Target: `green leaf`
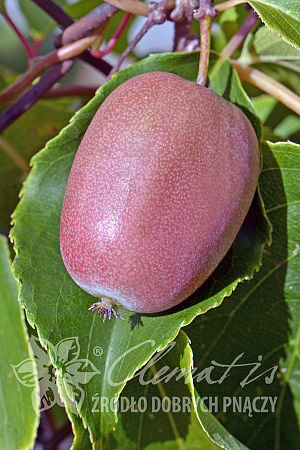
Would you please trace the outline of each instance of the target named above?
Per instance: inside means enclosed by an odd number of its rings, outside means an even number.
[[[232,7],[227,9],[217,16],[215,23],[219,23],[221,29],[227,39],[228,42],[231,38],[239,29],[243,23],[246,18],[248,14],[247,10],[243,7]],[[214,24],[212,29],[213,35],[215,26]],[[219,1],[215,3],[220,3]]]
[[[118,422],[115,429],[106,439],[104,445],[110,449],[126,449],[130,450],[139,449],[153,450],[160,449],[171,450],[175,448],[184,449],[215,449],[219,448],[246,449],[246,447],[229,434],[206,407],[195,390],[192,377],[193,357],[189,341],[184,332],[180,331],[176,339],[163,350],[155,355],[127,384],[118,402]],[[75,423],[77,439],[73,444],[74,450],[91,448],[85,440],[87,432],[76,416],[71,418]],[[106,400],[95,392],[91,407],[95,412],[103,406]],[[158,430],[154,434],[153,430]]]
[[[278,102],[275,98],[266,94],[264,94],[251,99],[253,104],[256,110],[263,123],[266,121],[272,112],[275,106]]]
[[[98,7],[100,3],[99,0],[79,0],[81,1],[72,2],[74,3],[65,6],[64,9],[66,13],[70,15],[73,19],[74,21],[77,20],[86,15],[91,11],[97,7]]]
[[[282,38],[295,47],[300,48],[300,6],[298,0],[252,0],[248,2],[256,11],[264,23],[282,37]]]
[[[259,116],[264,124],[264,139],[274,142],[289,139],[297,143],[297,135],[300,135],[300,119],[298,116],[291,114],[288,109],[271,96],[265,94],[251,99]]]
[[[61,340],[74,336],[78,338],[81,354],[101,372],[90,380],[80,381],[81,397],[75,401],[76,409],[89,431],[91,439],[96,446],[115,427],[116,411],[95,414],[91,412],[91,399],[95,392],[110,398],[119,395],[128,380],[157,351],[162,349],[175,338],[181,327],[191,322],[195,316],[221,304],[225,296],[229,296],[242,279],[251,278],[260,265],[263,244],[270,239],[270,230],[264,215],[263,207],[257,194],[246,220],[231,249],[211,278],[185,302],[167,313],[142,317],[143,327],[133,326],[137,316],[122,310],[125,321],[115,320],[102,324],[96,314],[87,311],[94,299],[72,282],[64,267],[59,250],[59,226],[61,210],[68,175],[78,146],[94,114],[110,92],[127,79],[140,73],[159,70],[173,72],[193,81],[197,77],[198,53],[177,55],[162,55],[152,56],[115,75],[111,81],[100,88],[94,99],[75,115],[71,123],[33,159],[34,167],[24,186],[21,203],[14,214],[14,227],[12,233],[18,258],[14,268],[20,284],[20,298],[26,309],[28,320],[35,326],[44,345],[58,345]],[[239,105],[254,120],[253,107],[242,89],[235,72],[218,73],[221,78],[217,84],[225,88],[225,95]],[[61,377],[58,382],[62,393],[74,401],[74,386]],[[114,374],[114,386],[109,377],[112,365],[126,351],[127,356],[118,372]],[[50,348],[50,359],[59,372],[60,364]],[[95,350],[101,346],[101,356]],[[254,126],[260,126],[257,118]]]
[[[194,388],[192,375],[193,363],[193,356],[188,338],[181,330],[176,339],[163,350],[155,355],[140,372],[136,374],[134,379],[128,382],[122,394],[119,404],[119,420],[115,431],[110,435],[106,444],[108,448],[149,449],[214,449],[218,448],[243,449],[246,448],[227,432],[224,428],[208,410],[200,399]],[[95,404],[96,409],[101,406]],[[157,429],[157,433],[152,432]]]
[[[35,365],[28,340],[23,314],[17,300],[18,294],[16,282],[11,272],[11,265],[6,237],[0,234],[0,294],[1,304],[0,327],[0,345],[1,349],[0,364],[0,444],[1,450],[26,449],[32,446],[35,439],[38,423],[38,409],[39,405],[38,384]]]
[[[45,145],[48,140],[57,135],[61,128],[66,125],[72,116],[72,106],[74,101],[69,99],[63,100],[41,100],[11,125],[2,133],[1,137],[7,141],[24,160],[29,162],[32,156]],[[15,162],[4,152],[0,142],[0,230],[7,232],[11,221],[10,217],[18,201],[18,194],[25,176],[20,168],[16,166]],[[3,105],[0,110],[4,110]]]
[[[17,0],[28,24],[33,34],[37,36],[42,34],[43,35],[49,31],[55,26],[56,26],[56,22],[44,11],[37,5],[30,1],[26,0]],[[56,0],[55,4],[56,3],[64,9],[67,5],[67,2],[64,0]]]
[[[6,12],[5,1],[6,0],[0,0],[0,14],[4,14]]]
[[[286,138],[289,138],[290,136],[300,132],[300,118],[294,115],[289,115],[278,125],[274,131],[277,134]]]
[[[268,160],[268,166],[265,171],[272,171],[280,169],[281,175],[285,189],[285,197],[279,202],[272,201],[268,208],[271,220],[279,222],[279,217],[286,227],[286,259],[278,261],[280,266],[285,265],[285,280],[283,288],[283,292],[289,315],[289,330],[288,341],[285,346],[286,354],[281,360],[280,364],[283,370],[284,378],[293,392],[295,409],[300,425],[300,356],[299,352],[300,346],[300,309],[299,305],[300,287],[300,247],[299,243],[300,225],[300,189],[298,181],[298,173],[300,169],[300,146],[292,143],[277,143],[279,144],[266,143],[266,147],[271,151],[275,161]],[[284,389],[281,395],[284,396]]]
[[[266,27],[261,27],[254,35],[253,43],[253,47],[256,54],[262,56],[268,56],[281,59],[300,59],[300,50],[293,47],[287,43],[279,36],[271,30]]]
[[[187,327],[186,332],[191,340],[194,353],[194,364],[198,372],[212,366],[211,378],[215,381],[223,376],[227,367],[236,359],[235,365],[221,382],[208,383],[206,379],[194,384],[201,396],[218,397],[221,403],[224,397],[250,399],[252,405],[253,399],[265,397],[277,398],[276,413],[272,412],[270,401],[265,411],[243,410],[233,410],[232,404],[226,411],[221,410],[217,416],[230,432],[252,449],[270,448],[299,449],[299,429],[296,416],[300,424],[299,356],[300,314],[299,302],[300,288],[299,227],[300,219],[298,174],[300,167],[300,146],[285,142],[274,144],[266,142],[263,147],[263,165],[260,181],[261,191],[267,212],[273,226],[273,241],[271,247],[265,251],[262,268],[251,281],[240,284],[228,301],[223,303],[221,307],[195,319],[193,323]],[[259,362],[259,355],[263,356],[261,364],[250,376],[246,385],[242,386],[242,381],[248,376],[253,364]],[[275,370],[279,364],[281,370]],[[259,402],[258,409],[263,405]]]
[[[240,61],[247,64],[260,63],[267,62],[282,65],[298,72],[300,71],[300,51],[287,43],[278,35],[266,27],[261,27],[255,34],[251,44],[246,47],[243,51]]]

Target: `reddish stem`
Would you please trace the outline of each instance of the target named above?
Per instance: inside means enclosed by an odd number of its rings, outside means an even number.
[[[101,50],[91,49],[90,51],[91,55],[97,58],[101,58],[109,53],[110,53],[117,43],[120,37],[124,31],[130,19],[132,14],[130,13],[126,13],[123,18],[117,30],[110,40],[109,41],[106,46],[101,52]]]
[[[23,46],[25,50],[28,60],[29,60],[33,59],[35,55],[31,46],[24,35],[22,33],[15,24],[6,12],[2,14],[3,15],[7,22],[12,28],[15,32]]]
[[[41,46],[43,42],[43,40],[41,39],[35,39],[33,44],[32,48],[34,55],[35,58],[39,53]]]
[[[222,58],[229,58],[240,46],[244,41],[246,37],[256,23],[259,19],[258,15],[257,14],[254,10],[252,10],[247,17],[241,27],[237,32],[231,39],[224,48],[221,53]]]
[[[148,20],[144,24],[138,33],[132,41],[121,55],[115,67],[113,67],[108,76],[109,80],[115,72],[116,73],[120,68],[122,64],[126,58],[135,47],[137,44],[153,25],[160,24],[164,23],[166,19],[166,14],[165,10],[166,6],[164,3],[159,3],[151,2],[148,7],[149,9],[149,13]]]

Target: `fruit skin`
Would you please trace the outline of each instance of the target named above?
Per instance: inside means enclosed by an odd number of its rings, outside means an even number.
[[[153,72],[136,76],[115,89],[103,103],[95,115],[82,140],[71,170],[66,190],[61,217],[60,240],[62,258],[71,277],[84,290],[98,298],[104,297],[105,303],[118,305],[128,310],[144,313],[160,312],[180,303],[195,291],[210,275],[226,254],[240,228],[249,208],[257,186],[260,163],[259,147],[255,133],[248,119],[239,109],[210,90],[171,73]]]

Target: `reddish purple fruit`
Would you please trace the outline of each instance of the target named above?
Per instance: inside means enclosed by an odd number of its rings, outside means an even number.
[[[170,73],[156,72],[136,76],[115,89],[103,103],[95,115],[81,142],[69,176],[61,218],[60,238],[61,252],[65,266],[73,280],[84,290],[101,300],[90,309],[98,309],[105,318],[111,314],[113,304],[131,311],[146,313],[159,312],[170,308],[186,299],[206,280],[226,254],[239,230],[250,206],[258,181],[260,158],[257,138],[250,122],[239,109],[210,90]]]

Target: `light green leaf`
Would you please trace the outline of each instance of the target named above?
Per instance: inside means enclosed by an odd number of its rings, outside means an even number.
[[[24,0],[18,0],[21,9],[32,32],[34,36],[43,35],[53,28],[57,23],[42,9],[32,1]],[[56,0],[56,3],[63,8],[67,6],[67,2],[64,0]]]
[[[233,35],[238,31],[248,14],[247,10],[242,7],[232,7],[227,9],[217,16],[216,21],[213,22],[213,30],[215,26],[214,24],[217,23],[219,24],[222,31],[227,39],[227,41],[230,40]]]
[[[299,133],[300,129],[300,118],[295,115],[289,115],[278,125],[274,131],[277,134],[286,138],[294,134]]]
[[[269,63],[278,64],[296,71],[300,73],[300,51],[287,43],[279,36],[271,30],[266,27],[261,27],[255,34],[251,44],[245,47],[239,60],[244,63],[248,64],[261,63]]]
[[[80,0],[67,5],[64,8],[65,12],[71,16],[74,21],[79,19],[87,14],[94,9],[99,6],[100,3],[99,0]]]
[[[252,0],[248,2],[256,11],[264,23],[278,34],[285,40],[296,47],[300,49],[300,6],[298,0]]]
[[[264,94],[251,99],[257,112],[263,123],[266,121],[272,112],[274,108],[278,102],[275,98],[270,96],[266,94]]]
[[[93,100],[75,115],[71,123],[34,158],[34,168],[24,187],[22,200],[14,215],[14,227],[12,233],[18,258],[14,268],[20,284],[20,299],[26,307],[27,316],[31,324],[36,326],[42,342],[45,346],[56,346],[64,339],[74,336],[78,338],[81,357],[89,361],[101,372],[85,383],[78,382],[80,395],[74,403],[96,447],[115,426],[116,411],[93,414],[91,410],[91,400],[95,392],[110,399],[120,394],[128,379],[157,351],[163,348],[176,337],[181,327],[191,322],[195,316],[221,304],[225,296],[229,296],[242,279],[251,278],[260,265],[263,245],[270,239],[270,230],[265,218],[262,205],[257,194],[247,218],[231,249],[211,278],[185,302],[178,307],[166,313],[142,317],[143,326],[131,326],[129,322],[138,318],[127,311],[121,313],[126,320],[115,320],[102,324],[96,314],[88,313],[88,308],[93,302],[93,298],[80,289],[70,278],[64,267],[59,250],[59,227],[61,208],[68,176],[77,148],[94,114],[110,92],[127,79],[142,72],[161,70],[177,73],[185,78],[195,80],[197,73],[198,54],[162,55],[152,56],[115,75],[111,81],[100,88]],[[243,109],[259,129],[259,121],[254,115],[252,105],[244,92],[234,71],[228,70],[219,74],[220,80],[215,84],[225,89],[224,94]],[[69,399],[74,400],[74,384],[67,383],[65,379],[58,379],[61,390]],[[126,352],[127,356],[120,369],[114,375],[113,384],[110,377],[113,363]],[[59,372],[62,367],[50,348],[50,358]],[[97,354],[97,347],[101,347],[101,353]]]
[[[251,281],[240,284],[227,302],[223,302],[221,307],[197,318],[185,330],[191,341],[194,354],[194,363],[199,372],[208,367],[212,367],[211,378],[218,381],[223,376],[227,367],[235,360],[235,364],[221,383],[209,383],[205,380],[194,384],[201,396],[218,397],[221,404],[225,396],[230,399],[242,397],[243,406],[247,398],[251,399],[251,409],[233,410],[233,405],[229,406],[226,411],[221,410],[217,416],[231,433],[252,449],[270,448],[299,449],[300,397],[300,371],[299,348],[300,310],[299,306],[300,290],[300,254],[299,250],[300,198],[299,180],[300,160],[300,146],[287,142],[273,144],[267,141],[263,147],[263,165],[260,181],[261,191],[265,204],[267,213],[273,226],[273,241],[271,247],[265,251],[262,268]],[[270,400],[263,412],[261,402],[258,411],[252,409],[254,398],[271,397],[275,401],[276,412],[272,411]],[[254,363],[262,365],[249,375]],[[242,382],[248,376],[248,382],[243,387]],[[260,363],[259,354],[263,358]]]
[[[257,55],[266,56],[282,59],[300,59],[300,50],[293,47],[287,43],[271,30],[266,27],[262,27],[255,33],[253,41],[253,46],[254,50]]]
[[[11,266],[7,238],[0,234],[0,295],[1,303],[0,326],[0,344],[1,350],[0,361],[0,450],[27,449],[33,445],[35,439],[39,417],[37,412],[39,406],[38,383],[35,366],[26,331],[23,314],[17,300],[18,294],[16,282],[11,272]]]
[[[300,118],[294,114],[290,114],[290,111],[283,105],[271,96],[264,94],[251,99],[254,105],[256,110],[264,125],[263,129],[264,131],[264,139],[274,142],[289,139],[292,141],[297,142],[297,138],[300,134]]]

